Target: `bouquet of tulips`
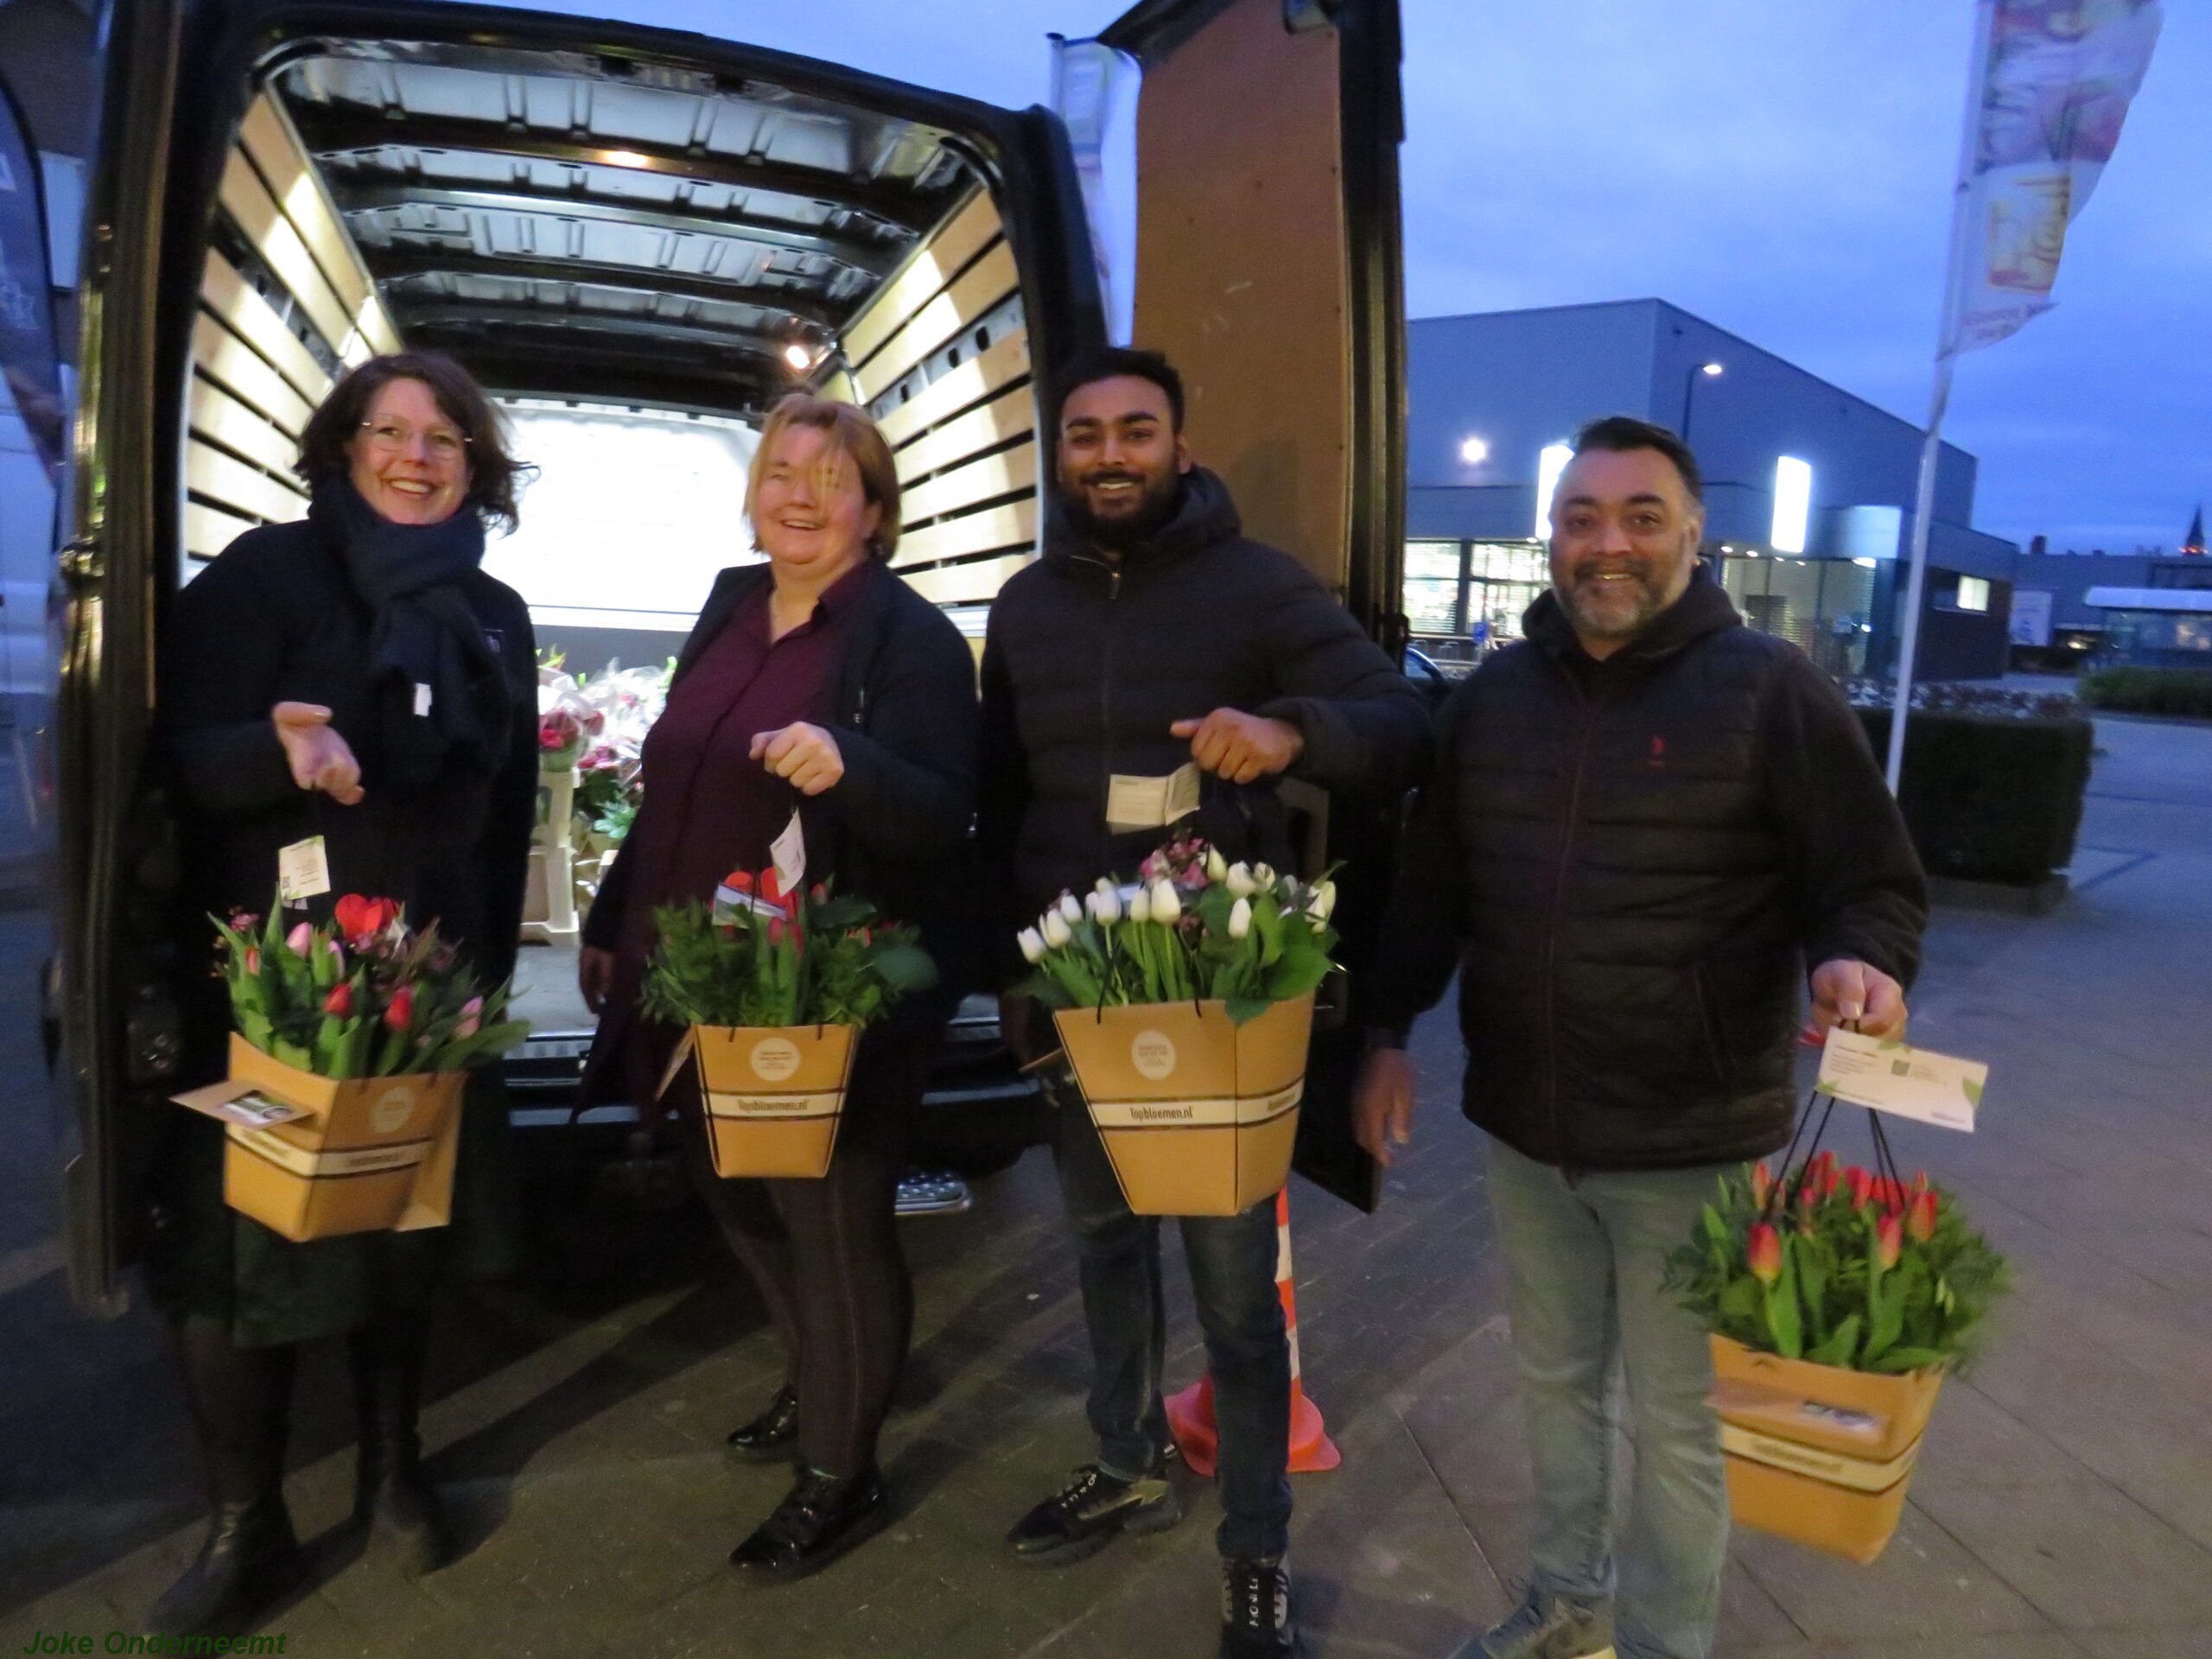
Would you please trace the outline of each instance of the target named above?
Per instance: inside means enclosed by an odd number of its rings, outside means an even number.
[[[527,1033],[526,1025],[503,1020],[507,989],[479,990],[455,947],[438,938],[435,925],[414,930],[393,899],[348,894],[337,900],[330,921],[286,923],[276,905],[264,918],[241,912],[217,924],[237,1031],[250,1046],[283,1064],[333,1080],[461,1071],[494,1059]]]
[[[928,989],[937,982],[937,970],[912,926],[885,921],[865,898],[833,894],[826,884],[786,893],[772,868],[758,874],[740,870],[727,876],[712,906],[694,903],[656,912],[658,942],[645,970],[640,1006],[651,1018],[677,1026],[755,1028],[870,1024],[905,997]]]
[[[1719,1179],[1718,1198],[1703,1207],[1695,1237],[1671,1259],[1669,1284],[1715,1333],[1756,1351],[1849,1370],[1891,1374],[1960,1366],[1967,1360],[1987,1309],[2006,1287],[2006,1263],[1965,1219],[1955,1198],[1920,1172],[1910,1182],[1840,1162],[1824,1150],[1777,1178],[1764,1161]]]
[[[1145,861],[1134,883],[1103,879],[1082,899],[1067,892],[1019,938],[1022,954],[1035,971],[1022,990],[1054,1010],[1216,1000],[1224,1001],[1230,1021],[1242,1024],[1275,1005],[1314,992],[1333,967],[1335,883],[1326,877],[1310,886],[1266,865],[1231,864],[1196,835],[1173,839]]]

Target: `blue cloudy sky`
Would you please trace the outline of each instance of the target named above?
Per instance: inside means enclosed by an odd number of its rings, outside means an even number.
[[[1404,0],[1408,134],[1403,158],[1409,312],[1414,316],[1656,295],[1914,420],[1924,417],[1952,170],[1957,156],[1973,6],[1964,0]],[[2212,497],[2212,174],[2204,158],[2212,111],[2212,4],[2169,0],[2164,34],[2116,157],[2070,236],[2052,311],[2010,340],[1961,359],[1946,435],[1981,458],[1978,522],[2000,535],[2082,548],[2177,543],[2194,505]],[[555,9],[725,34],[1010,105],[1043,100],[1048,85],[1045,30],[1088,35],[1116,15],[1115,0],[555,0]]]

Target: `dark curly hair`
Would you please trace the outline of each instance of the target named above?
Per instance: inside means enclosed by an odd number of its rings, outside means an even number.
[[[331,478],[350,474],[352,443],[382,388],[397,379],[414,379],[429,386],[441,410],[467,438],[471,480],[466,502],[493,526],[512,531],[518,520],[517,493],[537,471],[511,454],[507,421],[466,369],[447,354],[432,351],[407,351],[370,358],[346,372],[328,394],[302,431],[294,470],[312,489]]]

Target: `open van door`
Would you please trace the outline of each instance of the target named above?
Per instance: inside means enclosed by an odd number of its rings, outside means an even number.
[[[981,605],[1033,549],[1037,517],[1033,386],[1103,332],[1066,134],[1048,111],[1013,111],[733,41],[548,13],[402,0],[109,0],[101,43],[102,118],[88,183],[73,537],[61,557],[63,649],[56,728],[61,869],[56,896],[71,1281],[80,1301],[111,1311],[137,1246],[137,1196],[185,1062],[177,992],[202,920],[188,913],[156,732],[156,644],[171,596],[245,529],[302,517],[305,499],[289,468],[308,414],[346,367],[372,352],[418,344],[452,352],[494,393],[758,419],[784,391],[805,385],[868,402],[893,435],[910,489],[901,574],[944,605]]]
[[[1134,341],[1166,353],[1185,380],[1192,450],[1226,480],[1249,534],[1298,556],[1396,659],[1406,639],[1401,606],[1404,512],[1404,325],[1397,154],[1402,137],[1398,0],[1149,0],[1102,32],[1099,41],[1139,60]],[[1374,954],[1400,817],[1395,804],[1331,803],[1307,791],[1315,842],[1344,864],[1338,912],[1351,1006],[1315,1037],[1297,1153],[1300,1172],[1364,1210],[1375,1206],[1378,1172],[1349,1135],[1348,1103],[1360,1056],[1359,988]]]

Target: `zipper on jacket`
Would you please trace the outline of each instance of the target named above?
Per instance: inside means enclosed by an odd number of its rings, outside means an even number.
[[[1550,920],[1546,937],[1543,963],[1544,1030],[1548,1114],[1560,1165],[1566,1165],[1567,1146],[1560,1102],[1560,1039],[1556,1027],[1557,1007],[1556,982],[1559,939],[1565,913],[1567,888],[1577,836],[1583,786],[1598,722],[1604,706],[1601,700],[1592,698],[1571,672],[1562,670],[1586,709],[1569,784],[1566,810],[1563,817]]]
[[[1118,564],[1109,564],[1108,611],[1103,631],[1100,683],[1101,734],[1101,835],[1099,868],[1102,873],[1110,873],[1112,855],[1112,833],[1105,808],[1111,798],[1113,767],[1112,687],[1114,666],[1115,620],[1118,612],[1117,598],[1123,572]]]

